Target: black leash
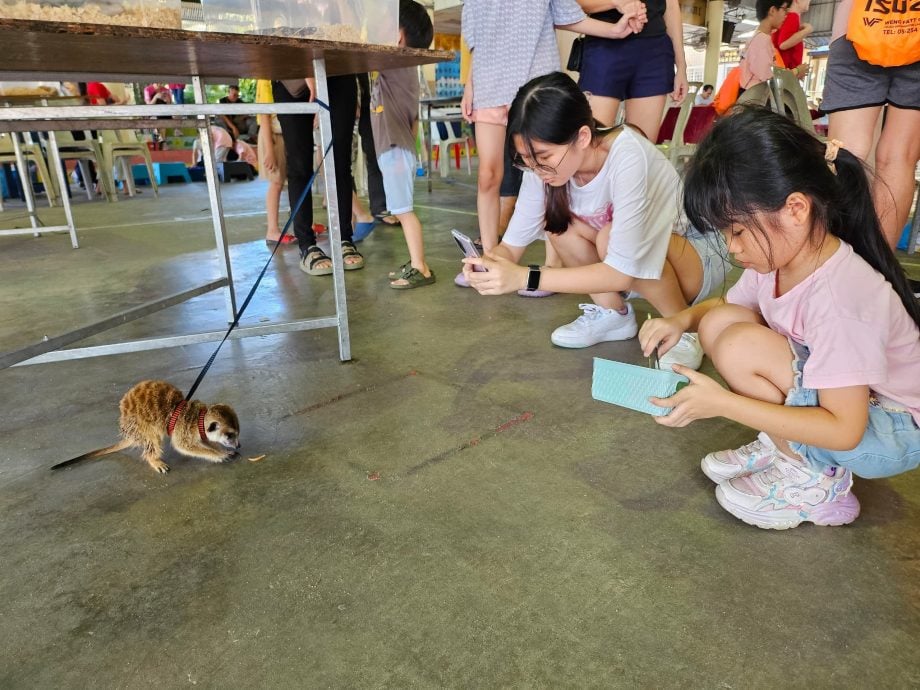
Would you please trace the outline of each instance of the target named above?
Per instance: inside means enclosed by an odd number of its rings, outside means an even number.
[[[272,250],[270,257],[261,271],[238,311],[235,318],[215,350],[202,369],[185,397],[185,401],[190,401],[208,371],[214,362],[218,353],[239,321],[248,306],[273,259],[275,253],[282,245],[284,239],[294,219],[311,190],[316,177],[332,147],[332,142],[327,147],[320,162],[307,184],[288,220],[283,228],[278,242]],[[316,100],[324,108],[328,110],[328,106]]]

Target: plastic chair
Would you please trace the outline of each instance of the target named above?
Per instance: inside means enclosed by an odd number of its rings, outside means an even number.
[[[80,165],[84,180],[88,199],[92,200],[93,196],[91,177],[86,163],[91,161],[95,165],[99,181],[108,201],[117,202],[117,196],[111,167],[107,166],[101,144],[87,133],[87,138],[83,140],[76,140],[70,131],[62,131],[56,133],[61,161],[74,160]]]
[[[695,153],[696,145],[715,120],[715,110],[710,106],[694,106],[695,94],[702,87],[702,82],[691,82],[686,97],[679,107],[675,106],[668,109],[663,120],[656,145],[669,159],[675,167],[679,166],[681,159],[690,157]]]
[[[117,163],[120,164],[122,173],[121,178],[124,182],[129,196],[135,196],[134,176],[130,164],[130,158],[141,156],[144,160],[154,194],[158,199],[158,186],[149,149],[145,142],[138,140],[137,133],[133,130],[101,130],[100,138],[103,154],[105,158],[107,169],[113,171],[113,179]]]
[[[49,206],[53,206],[58,200],[57,190],[40,145],[33,143],[23,143],[20,139],[20,147],[27,168],[31,162],[35,164],[39,177],[44,187]],[[9,163],[16,164],[16,159],[12,135],[8,133],[0,133],[0,163]],[[31,176],[28,171],[19,171],[19,180],[27,180],[31,186]],[[2,199],[0,199],[0,210],[2,210]]]
[[[460,169],[460,145],[465,146],[468,174],[472,174],[471,159],[471,152],[469,138],[463,135],[461,121],[437,121],[431,123],[432,144],[437,145],[434,151],[437,158],[439,173],[441,177],[446,177],[448,173],[448,166],[447,162],[451,146],[455,146],[455,154],[456,168]]]

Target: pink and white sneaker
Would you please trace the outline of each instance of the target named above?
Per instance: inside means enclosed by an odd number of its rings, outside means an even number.
[[[719,451],[707,455],[701,461],[701,468],[704,474],[715,483],[719,484],[727,480],[761,471],[772,465],[776,451],[776,447],[767,435],[761,432],[756,440],[739,448]]]
[[[813,465],[807,461],[800,461],[777,455],[772,465],[758,472],[726,481],[716,487],[716,498],[723,508],[745,523],[765,529],[787,529],[796,527],[803,522],[811,522],[817,525],[834,526],[851,523],[859,514],[859,502],[851,492],[853,478],[850,471],[841,467]]]

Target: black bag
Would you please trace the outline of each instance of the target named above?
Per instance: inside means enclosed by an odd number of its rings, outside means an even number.
[[[584,43],[585,38],[580,36],[573,41],[566,67],[567,71],[581,72]]]

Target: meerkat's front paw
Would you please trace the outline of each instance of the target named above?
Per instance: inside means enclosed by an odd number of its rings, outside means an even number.
[[[157,459],[148,461],[151,467],[157,472],[163,474],[167,473],[169,471],[169,467],[166,463],[161,460]]]

